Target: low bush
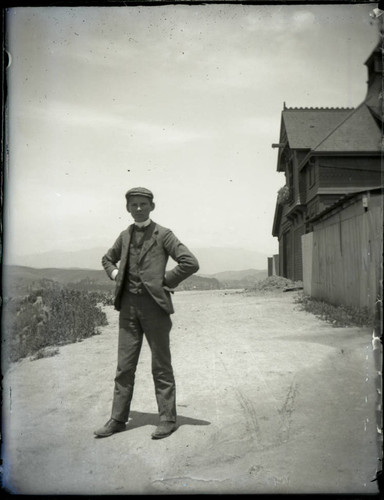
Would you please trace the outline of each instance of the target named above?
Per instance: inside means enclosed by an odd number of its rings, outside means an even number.
[[[46,347],[48,348],[43,348],[38,350],[34,356],[33,355],[32,360],[36,360],[49,357],[52,357],[59,353],[59,348],[57,347]]]
[[[97,327],[107,324],[106,314],[100,309],[100,304],[104,304],[108,301],[104,293],[72,290],[53,282],[44,282],[40,288],[34,288],[27,296],[8,299],[3,305],[3,341],[7,359],[12,362],[39,352],[43,355],[47,347],[61,345],[77,341],[98,334]]]

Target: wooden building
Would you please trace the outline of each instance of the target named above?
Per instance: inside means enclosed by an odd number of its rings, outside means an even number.
[[[382,169],[381,165],[382,147],[382,107],[381,90],[383,71],[381,48],[378,44],[365,63],[368,71],[368,88],[365,100],[356,108],[287,108],[285,104],[282,112],[279,143],[272,146],[278,148],[277,171],[285,174],[285,184],[278,194],[272,232],[279,240],[279,274],[294,281],[303,280],[302,236],[312,231],[314,218],[337,202],[346,195],[376,188],[382,185]]]
[[[303,270],[303,278],[304,292],[314,298],[338,305],[344,305],[361,309],[366,308],[372,313],[378,312],[377,303],[381,298],[383,265],[383,211],[382,188],[363,190],[363,191],[345,196],[336,203],[310,219],[314,230],[302,236]]]

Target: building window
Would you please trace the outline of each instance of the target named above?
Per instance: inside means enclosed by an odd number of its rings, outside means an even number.
[[[310,164],[308,170],[308,183],[309,187],[312,187],[315,183],[316,178],[315,175],[315,166]]]
[[[286,183],[289,189],[289,197],[288,202],[292,202],[294,198],[294,191],[293,172],[293,166],[292,161],[287,162],[286,173]]]
[[[316,163],[314,158],[313,157],[309,159],[308,166],[308,186],[309,188],[313,187],[316,181]]]

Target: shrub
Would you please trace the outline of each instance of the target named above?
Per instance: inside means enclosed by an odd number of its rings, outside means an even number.
[[[44,282],[41,287],[30,291],[27,296],[9,299],[3,306],[3,331],[5,335],[7,359],[12,362],[41,351],[41,355],[47,347],[61,345],[74,342],[98,334],[97,327],[107,325],[107,319],[105,314],[98,305],[105,302],[104,294],[72,290],[53,282]]]
[[[289,187],[286,185],[279,189],[277,197],[277,202],[282,205],[286,204],[289,200],[291,195]]]
[[[59,349],[56,347],[52,348],[47,348],[39,349],[33,357],[32,360],[36,360],[48,357],[52,357],[59,353]]]

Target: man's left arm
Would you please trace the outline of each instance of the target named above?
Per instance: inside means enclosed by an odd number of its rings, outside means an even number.
[[[199,268],[199,264],[196,258],[184,244],[179,241],[172,231],[168,230],[164,236],[163,245],[168,254],[177,262],[177,266],[170,270],[166,271],[165,276],[164,285],[170,288],[175,288],[184,280],[193,274],[197,272]]]

